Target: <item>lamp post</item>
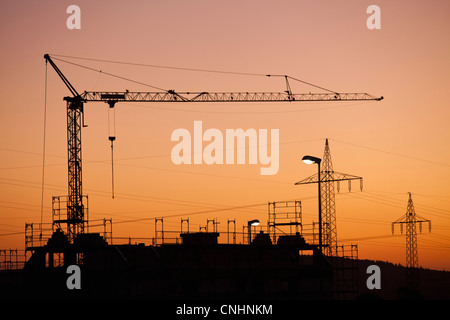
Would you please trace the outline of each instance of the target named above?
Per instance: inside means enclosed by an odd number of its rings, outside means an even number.
[[[260,224],[260,221],[256,219],[254,220],[252,220],[248,221],[248,232],[249,244],[251,244],[251,226],[256,226]]]
[[[320,166],[321,160],[322,159],[306,155],[301,160],[307,164],[317,164],[318,166],[318,195],[319,215],[319,251],[322,256],[322,225],[321,192],[321,187]],[[320,264],[319,262],[320,270],[320,296],[322,299],[323,290],[322,269],[322,261],[320,258]]]
[[[322,252],[322,224],[321,193],[321,187],[320,166],[321,160],[322,159],[306,155],[301,160],[307,164],[317,164],[318,166],[318,195],[319,215],[319,250],[321,254]]]

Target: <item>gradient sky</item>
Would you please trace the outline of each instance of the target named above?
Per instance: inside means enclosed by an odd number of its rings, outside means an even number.
[[[83,129],[83,192],[89,195],[89,219],[113,218],[113,237],[135,237],[150,238],[154,236],[154,218],[165,216],[165,230],[180,231],[180,218],[190,218],[190,229],[196,231],[209,219],[218,218],[220,231],[226,231],[227,219],[236,219],[238,232],[249,219],[267,220],[267,201],[302,200],[304,224],[317,220],[316,185],[294,186],[295,182],[314,174],[316,169],[299,161],[305,153],[322,157],[325,138],[329,138],[334,170],[364,177],[363,192],[356,183],[349,193],[344,183],[336,197],[338,242],[358,244],[360,258],[405,264],[405,238],[398,229],[391,235],[391,223],[406,213],[408,192],[412,193],[417,214],[432,221],[432,232],[425,231],[418,237],[420,266],[450,270],[450,125],[450,110],[447,95],[450,88],[450,26],[448,1],[335,1],[132,1],[18,1],[0,2],[1,71],[0,91],[0,248],[24,248],[24,223],[41,222],[41,207],[44,124],[45,53],[69,56],[166,66],[262,74],[286,74],[338,92],[365,92],[386,98],[381,102],[346,102],[219,104],[166,104],[124,103],[116,105],[115,181],[115,199],[111,199],[111,172],[106,103],[85,104],[85,119],[88,127]],[[276,176],[259,175],[260,165],[174,165],[170,159],[172,131],[178,128],[193,130],[194,120],[202,120],[204,128],[280,129],[280,169]],[[68,58],[62,59],[162,88],[181,91],[285,91],[284,79],[255,76],[144,67]],[[70,93],[50,66],[48,72],[43,223],[51,223],[51,196],[67,194],[66,107],[63,98]],[[91,90],[155,91],[150,87],[122,80],[54,60],[78,91]],[[381,30],[368,30],[366,8],[373,3],[381,7]],[[81,30],[68,30],[66,8],[73,3],[81,8]],[[321,92],[315,88],[292,81],[293,92]]]

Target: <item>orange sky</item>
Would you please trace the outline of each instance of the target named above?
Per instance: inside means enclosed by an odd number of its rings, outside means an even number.
[[[24,248],[24,223],[40,222],[44,117],[45,53],[156,65],[265,74],[286,74],[340,92],[365,92],[386,98],[381,102],[343,102],[226,104],[154,104],[124,103],[116,105],[115,180],[115,200],[111,198],[110,144],[108,140],[107,105],[102,103],[85,104],[85,117],[88,127],[82,129],[84,193],[89,194],[90,219],[112,218],[114,237],[154,237],[154,217],[178,215],[165,220],[165,229],[179,230],[181,217],[190,217],[190,230],[197,230],[209,219],[218,218],[219,230],[226,231],[227,219],[236,219],[238,232],[247,220],[257,218],[266,222],[268,201],[302,200],[304,224],[317,220],[317,186],[294,186],[295,182],[314,174],[317,169],[299,161],[305,153],[322,157],[325,139],[329,138],[334,170],[364,177],[364,190],[360,193],[355,183],[350,194],[341,184],[341,193],[336,195],[338,240],[358,244],[360,258],[405,263],[405,237],[391,236],[391,223],[406,213],[408,192],[412,192],[417,214],[432,220],[432,233],[424,232],[418,237],[420,266],[450,270],[450,166],[448,93],[450,81],[449,2],[436,0],[431,6],[422,1],[154,1],[133,1],[133,5],[120,1],[1,1],[0,7],[1,63],[0,92],[2,97],[0,111],[0,248]],[[170,141],[171,133],[178,128],[193,130],[194,120],[202,120],[204,128],[280,129],[280,167],[276,176],[259,175],[260,165],[174,165],[169,156],[175,143]],[[284,79],[142,67],[73,59],[66,60],[162,88],[180,91],[284,91]],[[54,71],[48,68],[44,205],[43,222],[51,223],[51,196],[67,194],[66,113],[63,97],[70,93]],[[154,91],[148,87],[117,79],[61,62],[55,61],[77,90],[107,90]],[[66,7],[75,3],[81,8],[81,30],[68,30]],[[376,3],[381,9],[381,30],[368,30],[366,7]],[[208,214],[187,214],[213,209],[254,205],[250,208],[212,212]],[[318,92],[315,88],[292,82],[293,92]]]

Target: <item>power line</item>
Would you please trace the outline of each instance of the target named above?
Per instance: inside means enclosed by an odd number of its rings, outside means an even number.
[[[128,103],[129,106],[133,106],[148,109],[176,112],[198,113],[207,114],[269,114],[274,114],[297,113],[315,111],[319,111],[344,108],[351,107],[363,104],[366,104],[370,101],[361,101],[333,106],[320,107],[307,109],[285,110],[280,110],[262,111],[258,110],[246,111],[233,111],[227,110],[225,111],[197,110],[175,108],[161,107],[157,107],[149,105],[141,105],[130,103]],[[275,104],[278,102],[272,102]]]
[[[24,169],[28,169],[33,168],[42,167],[42,164],[38,165],[21,166],[7,167],[0,168],[0,170],[11,170]],[[56,166],[67,165],[66,164],[61,164],[63,163],[59,164],[46,164],[47,168],[49,166]]]
[[[40,156],[42,156],[42,153],[38,152],[32,152],[28,151],[20,150],[5,148],[0,148],[0,150],[4,151],[13,152],[28,154]],[[51,157],[64,158],[64,156],[60,156],[54,155],[46,154],[47,157]]]
[[[386,205],[393,207],[400,208],[404,209],[404,205],[400,204],[401,200],[389,200],[388,198],[380,196],[374,195],[375,194],[370,195],[370,192],[363,192],[361,193],[346,193],[346,195],[354,196],[363,200],[374,202],[379,204]],[[450,219],[450,215],[444,215],[442,214],[448,212],[444,209],[440,209],[427,206],[424,206],[432,209],[419,210],[430,215],[433,215],[442,218],[446,219]],[[442,210],[445,212],[436,212],[436,210]],[[417,208],[422,208],[420,207],[425,205],[418,205]],[[366,194],[369,193],[369,195]]]
[[[450,164],[442,163],[420,158],[405,155],[384,150],[374,148],[360,145],[343,141],[335,139],[329,139],[331,140],[345,144],[358,147],[360,148],[364,148],[369,150],[379,152],[396,156],[410,159],[418,161],[427,162],[429,163],[443,166],[450,167]]]
[[[159,154],[161,155],[137,156],[139,157],[116,158],[115,161],[122,161],[135,160],[155,158],[159,158],[170,157],[172,154]],[[323,140],[322,138],[318,138],[314,139],[298,140],[291,141],[281,142],[276,145],[282,146],[281,145],[293,144],[311,142]],[[41,167],[41,165],[30,165],[28,166],[6,167],[0,168],[0,170],[21,169],[26,168],[30,168]],[[111,160],[84,160],[84,163],[99,163],[108,162]],[[65,163],[58,163],[54,164],[46,164],[46,166],[55,166],[68,165]],[[9,151],[18,152],[28,153],[30,152],[22,151],[18,150],[4,149]],[[42,155],[42,153],[33,153],[31,154]],[[248,146],[244,147],[241,149],[247,149],[250,147]],[[63,158],[63,156],[52,156],[55,157]],[[196,154],[193,152],[189,153],[190,154]],[[199,153],[203,153],[200,150]],[[242,148],[237,148],[240,149]],[[50,155],[45,155],[48,156]]]
[[[138,195],[126,193],[116,193],[120,198],[132,200],[148,201],[150,200],[153,202],[169,203],[173,204],[176,203],[184,205],[197,206],[205,206],[205,205],[214,207],[219,206],[223,206],[225,205],[207,203],[203,202],[198,202],[186,200],[174,199],[159,197],[144,195]],[[96,190],[92,189],[86,189],[91,194],[99,196],[106,196],[109,191]],[[37,182],[14,179],[0,178],[0,180],[3,180],[16,182],[20,182],[32,184],[40,184]],[[59,188],[63,188],[63,186],[56,185],[50,184],[45,185]],[[15,185],[30,187],[39,188],[36,186],[30,186],[26,185],[14,184]],[[7,182],[0,182],[6,184],[11,184],[13,183]],[[267,203],[263,204],[267,206]],[[54,190],[59,190],[58,188]]]
[[[375,235],[371,236],[368,236],[360,237],[345,239],[341,239],[339,240],[345,242],[352,241],[359,241],[368,240],[381,239],[397,237],[401,237],[401,235]]]
[[[419,209],[419,211],[442,218],[447,219],[449,219],[450,217],[449,213],[450,213],[448,210],[444,209],[437,208],[426,205],[421,204],[419,203],[420,204],[415,204],[416,209]],[[399,200],[394,200],[396,201],[401,201]],[[385,200],[388,201],[390,200]],[[392,202],[395,203],[394,201]]]
[[[12,232],[14,233],[0,234],[0,236],[5,236],[18,235],[25,234],[25,232]]]
[[[119,166],[123,166],[139,168],[151,170],[172,172],[179,174],[186,174],[204,176],[211,177],[215,177],[227,179],[241,180],[259,183],[274,183],[287,185],[291,185],[291,183],[283,181],[277,181],[260,179],[252,178],[238,177],[226,175],[213,174],[209,173],[191,172],[193,171],[179,170],[159,168],[155,168],[146,166],[127,164],[118,164]]]
[[[194,215],[210,213],[225,211],[240,209],[245,208],[249,208],[259,206],[265,206],[268,204],[266,203],[259,203],[257,204],[253,204],[237,206],[223,208],[200,211],[197,211],[185,213],[176,214],[164,216],[161,218],[181,217],[181,216]],[[144,218],[125,221],[116,222],[115,224],[120,223],[125,223],[136,222],[155,219],[155,217],[150,217],[152,218]]]

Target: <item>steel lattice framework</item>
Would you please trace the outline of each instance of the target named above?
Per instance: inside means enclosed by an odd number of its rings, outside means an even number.
[[[68,99],[67,104],[67,124],[68,154],[68,192],[67,215],[68,238],[71,243],[78,233],[84,233],[84,215],[82,183],[82,157],[81,140],[82,112],[83,104],[79,101],[71,99]]]
[[[297,94],[289,92],[221,92],[176,92],[171,89],[166,92],[108,92],[86,91],[81,94],[81,98],[86,102],[90,101],[94,102],[97,101],[106,102],[110,101],[117,102],[269,102],[302,101],[351,101],[372,100],[379,101],[383,99],[382,97],[376,97],[366,93],[319,93]]]
[[[362,191],[362,177],[352,175],[343,173],[335,172],[333,168],[328,140],[326,138],[324,154],[321,164],[321,172],[320,176],[321,190],[321,197],[320,201],[321,205],[323,218],[322,227],[322,241],[324,248],[324,254],[331,256],[337,256],[337,235],[336,216],[335,193],[335,189],[334,182],[337,182],[337,188],[339,193],[339,185],[340,181],[349,181],[349,190],[351,190],[351,180],[360,180],[360,187]],[[318,183],[318,173],[295,183],[296,185]]]
[[[417,290],[419,281],[417,271],[419,266],[418,257],[417,234],[417,224],[419,224],[419,232],[423,231],[422,230],[422,223],[428,223],[430,233],[431,231],[431,221],[416,215],[412,199],[412,194],[408,192],[409,196],[407,207],[406,214],[398,219],[392,223],[392,233],[394,233],[394,225],[399,223],[400,227],[401,233],[403,233],[403,225],[406,224],[406,257],[407,279],[407,283],[409,289]]]
[[[154,92],[108,92],[86,91],[80,95],[56,65],[48,54],[43,57],[53,68],[67,87],[74,97],[64,97],[67,102],[67,128],[68,150],[68,204],[66,221],[58,220],[59,225],[62,221],[67,224],[69,240],[72,242],[76,235],[84,232],[85,220],[82,187],[82,164],[81,141],[81,129],[83,125],[84,103],[89,102],[107,102],[112,109],[117,102],[217,102],[281,102],[314,101],[355,101],[366,100],[381,101],[384,97],[378,97],[365,93],[339,93],[335,92],[323,93],[293,94],[286,78],[287,90],[283,92],[196,92],[192,93],[186,92],[177,93],[173,90]]]

